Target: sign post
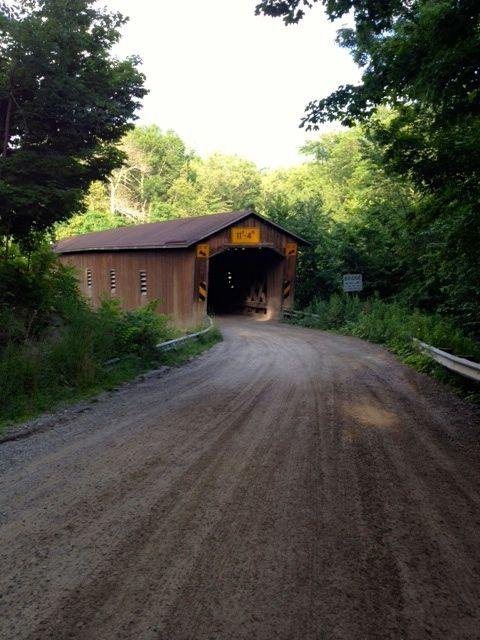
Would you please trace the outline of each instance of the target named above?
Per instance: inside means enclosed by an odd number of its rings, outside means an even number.
[[[194,271],[194,299],[203,304],[207,300],[208,292],[208,276],[210,249],[209,244],[198,244],[196,248],[196,255]]]
[[[363,290],[363,278],[362,274],[344,274],[343,277],[343,288],[344,292],[358,292]]]

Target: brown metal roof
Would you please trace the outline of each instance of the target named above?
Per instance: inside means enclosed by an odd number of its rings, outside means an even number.
[[[53,249],[60,254],[88,251],[129,250],[136,249],[164,249],[187,248],[201,241],[246,217],[253,215],[266,223],[275,227],[305,245],[309,243],[295,234],[281,227],[251,210],[206,215],[189,218],[183,218],[161,222],[138,225],[130,227],[124,227],[81,235],[59,241]]]

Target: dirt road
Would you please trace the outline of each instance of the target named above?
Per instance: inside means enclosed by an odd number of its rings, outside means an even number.
[[[89,640],[264,640],[479,639],[480,631],[480,427],[473,413],[444,389],[403,366],[381,348],[353,339],[290,326],[233,319],[222,322],[225,340],[197,360],[160,377],[139,382],[92,406],[91,410],[28,438],[0,445],[0,638],[11,640],[80,639]]]

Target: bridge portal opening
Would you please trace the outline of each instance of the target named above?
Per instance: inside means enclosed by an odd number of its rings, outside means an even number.
[[[280,309],[283,266],[283,258],[276,251],[266,248],[231,248],[211,257],[209,267],[208,312],[221,315],[226,314],[252,314],[272,317]]]

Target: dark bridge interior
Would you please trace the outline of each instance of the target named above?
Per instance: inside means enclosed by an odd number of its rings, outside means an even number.
[[[263,248],[236,248],[227,250],[210,258],[209,271],[208,306],[208,312],[216,314],[253,313],[266,314],[269,304],[269,299],[275,292],[269,291],[274,281],[272,276],[282,259],[277,253],[272,250]]]

